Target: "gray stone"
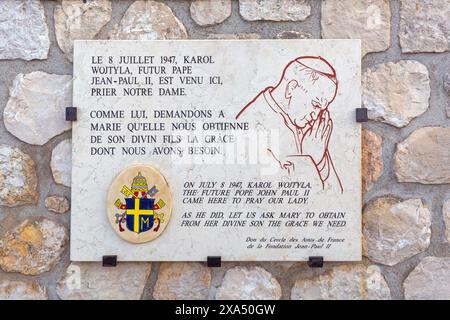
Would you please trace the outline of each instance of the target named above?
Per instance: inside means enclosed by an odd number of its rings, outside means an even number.
[[[14,81],[10,91],[10,97],[4,110],[3,119],[6,129],[11,133],[21,140],[27,143],[37,145],[44,145],[52,138],[72,128],[70,122],[65,121],[65,107],[71,106],[72,94],[72,77],[68,75],[62,75],[50,74],[40,71],[36,71],[26,74],[18,74]]]
[[[47,59],[48,52],[50,47],[49,34],[43,6],[41,1],[31,0],[2,0],[0,3],[0,59],[21,59],[25,60],[42,59]]]
[[[57,213],[64,213],[68,211],[70,207],[69,201],[64,197],[52,196],[45,198],[45,205],[48,210]]]
[[[163,3],[155,1],[139,1],[134,2],[125,13],[120,22],[113,28],[109,34],[109,38],[113,40],[154,40],[177,39],[185,39],[188,37],[187,32],[184,26],[173,13],[169,7]]]
[[[212,25],[221,23],[227,19],[231,15],[231,11],[232,7],[231,0],[196,0],[191,2],[190,9],[191,16],[194,21],[199,25],[204,26]]]
[[[266,0],[262,1],[248,0],[239,0],[239,11],[243,19],[250,21],[264,20],[281,21],[302,21],[311,15],[311,6],[309,0]]]
[[[429,108],[430,88],[430,81],[427,67],[417,61],[409,60],[402,60],[396,63],[391,62],[378,65],[376,68],[366,70],[363,75],[362,80],[363,90],[362,103],[368,110],[368,115],[371,120],[381,121],[397,127],[404,127],[413,119],[423,114]]]
[[[216,299],[221,300],[276,300],[281,298],[281,288],[279,283],[271,274],[261,267],[234,267],[226,272],[221,285],[217,290],[216,295]]]
[[[450,96],[450,73],[447,73],[444,77],[444,78],[443,82],[444,88],[448,96]]]
[[[37,275],[50,270],[59,260],[64,249],[67,238],[67,233],[64,227],[48,219],[43,219],[34,221],[25,220],[13,230],[6,233],[0,240],[0,268],[7,272],[19,272],[26,275]]]
[[[450,96],[447,100],[447,108],[446,106],[447,117],[450,118]]]
[[[62,141],[53,149],[51,159],[51,168],[53,177],[56,183],[64,185],[70,188],[71,184],[71,158],[72,146],[71,139],[67,139]]]
[[[236,34],[209,34],[207,38],[208,39],[215,39],[232,40],[236,40],[255,39],[260,39],[261,37],[261,35],[260,34],[252,33],[238,33]]]
[[[293,31],[285,30],[287,31],[283,31],[277,34],[276,38],[279,39],[309,39],[313,38],[313,35],[307,32],[301,31]]]
[[[297,280],[292,288],[291,295],[291,300],[384,300],[391,299],[390,290],[379,268],[374,265],[367,267],[361,264],[350,264],[335,267],[323,274],[312,278]]]
[[[400,21],[400,25],[399,36],[401,48],[403,52],[441,52],[448,51],[450,47],[450,2],[447,0],[401,0]]]
[[[154,299],[161,300],[203,300],[208,298],[211,282],[211,272],[209,268],[202,264],[193,262],[177,262],[173,263],[162,263],[159,270],[158,277],[153,293]]]
[[[37,190],[38,180],[34,162],[29,156],[18,149],[0,143],[0,205],[11,207],[20,205],[37,203],[39,195]]]
[[[450,244],[450,199],[449,199],[445,201],[444,202],[443,207],[442,212],[443,210],[443,215],[446,229],[446,233],[445,231],[447,242],[449,242]]]
[[[404,287],[405,299],[412,300],[450,300],[450,257],[429,257],[425,257],[419,264],[408,276],[405,280],[403,285]]]
[[[110,22],[112,10],[111,2],[108,0],[93,0],[86,2],[75,0],[63,0],[61,5],[57,5],[54,11],[55,29],[56,38],[59,46],[69,61],[72,61],[73,53],[73,44],[74,40],[85,40],[94,39],[104,25]]]
[[[420,199],[410,199],[403,201],[393,197],[381,197],[369,202],[364,209],[363,218],[363,254],[375,262],[386,265],[392,266],[426,250],[430,244],[431,232],[431,215],[429,209],[425,207]]]
[[[448,73],[444,76],[443,85],[445,90],[447,94],[448,95],[446,108],[447,116],[448,117],[450,118],[450,73]]]
[[[76,263],[72,262],[68,267],[66,271],[66,275],[59,280],[56,291],[59,297],[64,300],[139,300],[141,297],[148,278],[151,271],[151,263],[134,263],[122,262],[113,268],[105,268],[99,263]]]
[[[41,286],[37,281],[13,281],[5,279],[0,281],[0,300],[47,300],[48,296],[46,288]]]
[[[414,131],[402,142],[398,144],[394,157],[394,172],[399,182],[415,182],[425,184],[441,184],[450,183],[450,128],[438,127],[423,127]]]
[[[333,0],[323,0],[322,5],[321,18],[322,38],[341,39],[362,39],[362,57],[368,53],[384,51],[390,47],[390,21],[391,17],[389,1],[381,0],[341,0],[337,1]]]

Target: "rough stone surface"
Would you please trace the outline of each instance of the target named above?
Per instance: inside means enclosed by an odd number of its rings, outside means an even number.
[[[357,0],[342,0],[338,1],[332,0],[322,0],[321,30],[323,38],[339,39],[346,38],[362,40],[362,57],[368,53],[384,51],[390,47],[390,21],[391,15],[389,1],[383,0],[367,0],[363,1]]]
[[[0,281],[0,300],[44,300],[48,299],[47,291],[45,287],[43,287],[36,281],[11,281],[6,279]]]
[[[362,176],[362,186],[363,192],[368,191],[378,179],[381,175],[383,171],[382,148],[382,137],[371,131],[363,128],[362,133]]]
[[[429,210],[425,207],[420,199],[409,199],[404,201],[391,197],[381,197],[369,202],[364,209],[363,218],[363,254],[375,262],[391,266],[403,261],[427,249],[430,243],[431,233],[431,215]]]
[[[450,96],[450,73],[449,73],[445,75],[443,82],[444,88],[448,96]]]
[[[62,75],[50,74],[40,71],[36,71],[26,74],[18,74],[14,81],[10,91],[10,97],[4,110],[3,118],[6,129],[11,133],[21,140],[27,143],[37,145],[43,145],[55,136],[71,128],[70,122],[65,121],[65,107],[71,106],[72,94],[72,77],[68,75]]]
[[[266,20],[281,21],[302,21],[311,15],[311,6],[309,0],[266,0],[262,1],[248,0],[239,0],[239,11],[241,16],[248,21]]]
[[[445,75],[444,84],[444,88],[446,91],[448,97],[447,98],[447,104],[446,108],[447,116],[448,117],[450,118],[450,73],[449,73]]]
[[[449,72],[448,56],[449,52],[402,56],[398,37],[400,18],[400,1],[390,1],[392,14],[391,33],[391,47],[384,53],[367,55],[362,62],[363,71],[374,67],[381,63],[403,59],[417,59],[427,66],[431,81],[431,97],[429,110],[402,130],[370,120],[364,126],[383,136],[384,167],[383,174],[366,195],[367,200],[379,195],[394,194],[411,197],[421,196],[428,203],[432,203],[436,211],[432,226],[433,240],[428,250],[418,256],[430,254],[442,257],[449,256],[449,246],[446,242],[441,200],[450,198],[448,191],[449,184],[424,185],[417,183],[392,183],[391,175],[394,171],[393,153],[399,138],[421,127],[428,126],[438,126],[449,127],[450,111],[450,97],[446,91],[448,87],[443,86],[443,81]],[[321,1],[311,1],[312,13],[303,23],[249,22],[242,19],[236,11],[220,25],[209,27],[198,26],[190,17],[189,7],[191,0],[166,2],[186,26],[191,37],[197,39],[207,38],[210,33],[228,33],[243,34],[251,32],[258,33],[258,38],[268,38],[275,37],[283,30],[303,30],[312,34],[316,37],[321,34]],[[46,60],[36,60],[29,62],[21,60],[0,60],[0,113],[4,109],[9,98],[8,90],[17,74],[41,70],[49,73],[70,74],[72,67],[59,48],[52,31],[50,31],[51,43],[52,47]],[[46,195],[69,196],[69,189],[55,184],[49,170],[49,160],[51,149],[55,144],[55,138],[43,147],[28,146],[11,136],[1,123],[0,128],[0,143],[19,148],[33,157],[39,174],[39,190],[44,193],[39,206],[45,215],[59,220],[69,227],[69,220],[67,215],[58,216],[46,210],[43,203]],[[283,299],[289,298],[293,283],[300,277],[305,278],[324,271],[306,271],[305,277],[303,264],[296,264],[289,269],[278,267],[279,263],[257,263],[271,272],[279,280],[283,290]],[[417,256],[389,268],[381,268],[388,279],[393,299],[403,299],[403,281],[419,258]],[[34,205],[10,207],[0,206],[0,237],[14,225],[29,215],[33,216],[37,213]],[[67,251],[62,260],[49,272],[39,275],[38,280],[42,286],[46,287],[51,298],[57,298],[56,287],[58,278],[63,274],[68,262]],[[112,21],[104,26],[96,38],[107,38],[111,28],[120,21],[124,13],[136,0],[112,1],[114,17]],[[30,43],[31,33],[24,28],[20,30],[14,30],[25,35],[18,47],[0,47],[1,54],[12,51],[19,52]],[[63,0],[41,2],[45,8],[49,29],[53,22],[54,10]],[[0,24],[0,39],[10,39],[18,36],[3,28],[13,20],[2,18]],[[7,273],[0,270],[2,280],[32,280],[36,278],[14,273]],[[153,284],[156,280],[152,276],[147,282],[142,299],[152,299]],[[212,286],[220,285],[224,271],[213,269]],[[433,164],[425,166],[427,171],[439,161],[442,167],[445,161],[435,157]],[[420,285],[423,294],[435,289]],[[56,142],[70,137],[70,132],[65,132]],[[415,36],[418,40],[425,30],[416,32]],[[215,289],[211,288],[209,299],[215,294]],[[411,25],[417,22],[413,17],[408,21]],[[443,18],[445,11],[436,6],[436,11],[441,11]],[[449,287],[447,283],[445,288],[439,288],[439,294]],[[14,4],[26,1],[8,0]],[[234,1],[233,8],[237,10],[238,1]],[[35,6],[40,1],[28,0]],[[5,6],[6,1],[0,0],[0,6]],[[421,20],[416,25],[426,26]],[[447,106],[447,119],[443,112]],[[433,48],[425,42],[426,49]],[[450,267],[439,267],[441,271]],[[351,16],[350,21],[359,18]],[[30,26],[36,30],[37,24]],[[248,263],[240,263],[243,267]],[[438,146],[439,153],[443,150]],[[432,22],[428,25],[434,28]],[[47,49],[41,51],[47,53]]]
[[[348,265],[338,266],[333,268],[324,274],[312,278],[297,280],[292,288],[291,295],[291,300],[382,300],[386,300],[391,298],[390,290],[379,268],[374,265],[367,267],[361,264]]]
[[[428,109],[430,94],[430,81],[427,68],[422,64],[416,61],[410,60],[403,60],[396,63],[392,62],[381,64],[374,69],[369,69],[364,72],[362,79],[363,91],[362,100],[363,106],[368,109],[368,115],[370,119],[384,122],[397,127],[404,127],[413,119],[421,115]]]
[[[443,83],[444,89],[446,92],[448,97],[447,98],[447,104],[446,108],[447,116],[448,117],[450,118],[450,73],[447,73],[444,77]]]
[[[7,272],[19,272],[26,275],[36,275],[50,270],[59,259],[64,249],[65,243],[67,239],[66,231],[64,227],[48,219],[32,221],[26,220],[18,226],[12,231],[7,232],[4,236],[0,238],[0,268]]]
[[[216,299],[221,300],[273,300],[280,299],[281,295],[281,288],[279,283],[271,274],[261,267],[234,267],[226,272],[221,285],[217,290],[216,295]]]
[[[45,198],[45,205],[48,210],[57,213],[64,213],[68,211],[70,207],[69,201],[64,197],[52,196]]]
[[[94,39],[103,26],[110,21],[112,10],[111,2],[108,0],[97,0],[85,2],[77,0],[63,0],[61,5],[57,5],[54,12],[55,30],[56,38],[59,46],[68,60],[72,61],[73,53],[73,44],[74,40],[85,40]]]
[[[204,26],[212,25],[221,23],[227,19],[231,15],[231,11],[232,7],[231,0],[196,0],[191,3],[190,7],[190,11],[192,19],[199,25]]]
[[[14,148],[0,143],[0,205],[11,207],[20,205],[37,203],[39,195],[37,189],[38,181],[34,161],[26,154],[17,148]]]
[[[153,294],[154,299],[161,300],[203,300],[208,298],[211,282],[211,272],[209,268],[204,265],[199,263],[181,262],[177,262],[175,263],[162,263],[159,270],[158,277]]]
[[[261,35],[260,34],[252,33],[239,33],[235,34],[212,34],[208,35],[207,39],[216,39],[231,40],[250,39],[260,39],[261,37]]]
[[[47,59],[48,52],[50,46],[49,33],[42,3],[40,1],[18,0],[2,0],[0,3],[0,59],[21,59],[25,60],[42,59]]]
[[[67,139],[62,141],[53,149],[50,163],[53,177],[56,183],[64,185],[70,188],[71,184],[71,148],[72,146],[71,139]]]
[[[286,30],[287,31],[283,31],[277,34],[276,38],[279,39],[309,39],[313,38],[313,35],[307,32],[302,31]]]
[[[447,106],[446,111],[447,113],[447,117],[450,118],[450,96],[447,101]]]
[[[394,158],[394,168],[396,177],[399,182],[416,182],[424,184],[441,184],[450,183],[450,128],[436,127],[425,127],[416,130],[402,142],[398,144]]]
[[[115,26],[109,34],[109,38],[113,40],[154,40],[177,39],[187,39],[187,32],[184,26],[173,13],[171,9],[166,5],[160,2],[152,1],[135,1],[127,10],[119,24]]]
[[[64,300],[137,300],[141,298],[147,279],[151,271],[151,263],[118,263],[116,267],[112,268],[105,268],[99,263],[71,263],[66,270],[66,275],[59,280],[57,287],[57,293],[60,298]]]
[[[448,0],[401,0],[400,21],[400,27],[399,34],[400,44],[403,52],[441,52],[448,51],[450,47],[450,12],[450,4]]]
[[[407,277],[404,282],[405,299],[428,300],[450,300],[450,257],[425,257],[413,271]]]
[[[446,229],[446,233],[445,231],[447,242],[449,242],[450,244],[450,199],[449,199],[445,201],[444,202],[443,207],[442,212],[443,210],[443,215]]]

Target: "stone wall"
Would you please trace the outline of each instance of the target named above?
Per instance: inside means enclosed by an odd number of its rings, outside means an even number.
[[[281,299],[397,299],[450,298],[450,51],[450,4],[448,0],[255,0],[165,1],[72,1],[2,0],[0,4],[0,292],[0,298],[69,299],[96,299],[100,298],[141,299]],[[363,227],[364,261],[356,264],[326,264],[323,269],[310,269],[303,263],[224,263],[222,268],[210,269],[201,263],[119,263],[118,267],[105,269],[96,263],[69,263],[70,191],[70,125],[64,121],[64,107],[71,104],[72,39],[283,38],[322,38],[363,38],[363,106],[367,108],[371,121],[363,125],[363,178],[364,194]]]

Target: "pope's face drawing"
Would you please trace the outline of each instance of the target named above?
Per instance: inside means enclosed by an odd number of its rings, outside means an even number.
[[[303,70],[307,77],[300,76],[301,83],[297,80],[291,80],[286,84],[285,93],[286,102],[284,110],[298,129],[306,131],[314,121],[326,111],[336,95],[337,88],[336,83],[327,77],[317,74],[312,76],[310,70]]]
[[[279,115],[280,123],[280,130],[287,129],[289,133],[287,140],[283,142],[285,151],[276,153],[272,148],[266,149],[278,163],[281,169],[287,170],[290,175],[294,170],[299,157],[309,158],[320,178],[323,188],[325,182],[334,176],[337,184],[343,193],[343,186],[337,174],[330,154],[329,147],[330,138],[333,131],[333,119],[329,109],[337,94],[339,86],[335,69],[326,59],[318,56],[302,56],[290,61],[282,70],[281,77],[277,84],[265,88],[241,109],[236,116],[237,120],[245,113],[250,113],[261,104],[268,106],[267,112],[272,111]],[[253,104],[257,106],[252,108]]]

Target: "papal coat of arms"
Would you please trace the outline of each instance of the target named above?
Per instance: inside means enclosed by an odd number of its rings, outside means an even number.
[[[167,183],[163,176],[154,167],[142,166],[133,166],[125,170],[116,178],[111,187],[109,192],[108,201],[113,202],[108,204],[108,212],[109,218],[116,232],[125,240],[135,243],[140,243],[152,240],[160,235],[165,228],[170,217],[172,200],[169,188]]]

